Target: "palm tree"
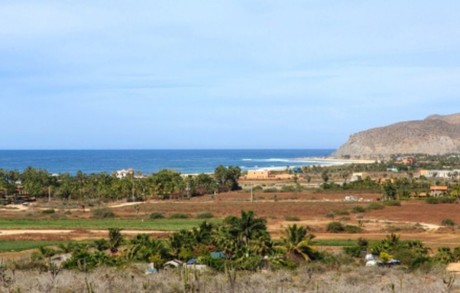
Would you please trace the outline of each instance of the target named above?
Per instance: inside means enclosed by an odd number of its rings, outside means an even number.
[[[128,253],[128,259],[133,259],[141,261],[150,261],[154,259],[158,262],[169,258],[171,254],[169,248],[163,240],[152,240],[149,234],[138,234],[135,238],[131,240],[131,248]]]
[[[121,229],[117,228],[109,228],[109,244],[111,252],[114,253],[118,252],[118,249],[124,241],[123,237],[121,233]]]
[[[259,236],[259,237],[250,241],[250,251],[257,255],[264,256],[268,255],[269,254],[273,251],[273,243],[270,238],[270,237],[263,236]]]
[[[207,244],[210,242],[214,226],[213,224],[206,221],[203,221],[198,228],[194,227],[191,232],[197,244]]]
[[[179,231],[174,233],[169,237],[169,241],[172,252],[175,257],[179,257],[180,252],[184,250],[193,250],[195,246],[197,243],[193,234],[192,231],[182,229],[182,230]]]
[[[297,226],[297,224],[287,226],[284,232],[285,235],[282,239],[282,247],[288,257],[294,258],[296,260],[300,258],[304,261],[309,261],[317,257],[316,252],[312,246],[311,240],[315,237],[312,233],[311,235],[309,228],[301,226]]]
[[[261,218],[255,218],[254,211],[241,211],[241,219],[239,219],[237,228],[239,239],[246,245],[248,245],[250,240],[267,234],[266,220]]]

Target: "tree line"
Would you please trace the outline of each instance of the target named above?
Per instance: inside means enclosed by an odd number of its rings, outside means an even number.
[[[183,198],[207,194],[211,194],[241,189],[237,182],[242,172],[239,167],[232,166],[226,167],[221,165],[216,168],[212,174],[184,175],[177,171],[165,169],[147,176],[138,176],[129,173],[126,177],[119,178],[113,174],[109,174],[105,172],[88,174],[79,171],[73,175],[68,173],[58,174],[51,174],[46,170],[29,167],[22,172],[15,170],[6,170],[0,169],[0,195],[7,196],[21,193],[38,198],[51,197],[67,200],[86,200],[93,199],[108,200],[133,199],[142,200],[152,196],[160,199]]]
[[[83,271],[88,271],[99,266],[120,266],[134,262],[141,262],[154,263],[157,268],[161,268],[168,260],[179,260],[185,262],[192,260],[197,264],[203,264],[219,271],[224,271],[228,269],[255,271],[264,267],[280,268],[285,267],[294,267],[302,263],[320,259],[323,255],[313,247],[312,241],[314,236],[308,227],[293,225],[288,226],[285,230],[282,238],[278,240],[273,240],[268,232],[265,218],[258,218],[253,211],[242,211],[240,216],[230,216],[224,219],[222,223],[215,224],[204,221],[201,225],[190,230],[181,230],[164,239],[153,239],[149,234],[139,234],[129,239],[124,236],[118,228],[109,229],[109,237],[88,242],[72,242],[60,245],[59,249],[43,247],[34,257],[41,264],[46,266],[46,260],[56,254],[61,253],[71,253],[71,257],[62,264],[65,269],[77,269]]]

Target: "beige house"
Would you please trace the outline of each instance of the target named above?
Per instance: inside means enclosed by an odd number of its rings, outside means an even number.
[[[430,189],[430,195],[433,196],[439,196],[447,194],[448,188],[447,186],[431,186]]]
[[[266,170],[251,170],[249,171],[248,171],[247,175],[244,176],[244,179],[251,180],[260,180],[269,179],[270,173],[270,171]]]
[[[285,180],[294,179],[296,175],[292,174],[288,174],[286,173],[280,174],[276,174],[271,171],[267,170],[252,170],[248,171],[247,175],[243,176],[242,179],[247,180]]]

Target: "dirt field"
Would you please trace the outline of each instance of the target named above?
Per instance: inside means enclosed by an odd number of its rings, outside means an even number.
[[[215,197],[206,196],[194,198],[190,200],[160,201],[150,201],[136,204],[116,203],[109,205],[118,217],[127,218],[147,218],[153,212],[163,213],[166,217],[174,213],[181,213],[188,214],[192,217],[201,212],[210,212],[216,217],[221,218],[231,215],[239,215],[242,210],[253,210],[258,216],[267,218],[269,230],[275,237],[279,237],[287,225],[294,223],[310,226],[318,239],[355,239],[362,237],[369,239],[382,239],[391,232],[399,234],[402,239],[420,239],[433,248],[444,246],[454,247],[460,244],[460,234],[457,228],[440,227],[442,219],[450,218],[456,223],[460,223],[460,204],[443,204],[433,205],[417,200],[403,201],[401,206],[388,206],[380,210],[374,210],[359,214],[355,214],[350,212],[353,207],[358,206],[367,207],[371,201],[375,201],[380,195],[376,194],[353,194],[361,200],[357,202],[343,202],[344,196],[350,193],[317,193],[313,192],[293,193],[255,193],[254,202],[250,202],[250,194],[246,192],[220,194]],[[32,239],[49,240],[97,238],[106,236],[106,231],[90,230],[36,230],[32,231],[22,230],[13,231],[7,230],[0,231],[0,239]],[[47,203],[37,203],[29,207],[18,209],[0,209],[1,218],[23,218],[32,216],[49,207]],[[364,233],[352,234],[341,233],[337,234],[326,233],[326,227],[329,222],[337,220],[349,225],[359,225],[364,229]],[[80,212],[76,209],[66,218],[86,218],[91,217],[91,213],[86,207],[86,212]],[[157,237],[165,236],[168,232],[148,231],[141,231],[149,233]],[[298,221],[286,221],[287,216],[298,218]],[[56,213],[64,213],[55,203]],[[140,231],[123,231],[127,234],[134,234]],[[336,216],[332,218],[325,215],[336,212]]]

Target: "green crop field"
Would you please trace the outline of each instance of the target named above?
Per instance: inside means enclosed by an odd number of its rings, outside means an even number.
[[[177,231],[183,229],[190,229],[197,226],[204,221],[201,219],[158,219],[152,220],[148,219],[143,221],[139,219],[57,219],[39,219],[16,218],[12,219],[0,219],[0,229],[84,229],[101,229],[116,228],[138,230],[149,230],[172,231]],[[220,221],[212,219],[207,222],[216,223]]]
[[[58,245],[58,244],[67,242],[69,241],[55,241],[33,240],[0,240],[0,252],[20,251],[38,248],[43,246],[47,246]]]

